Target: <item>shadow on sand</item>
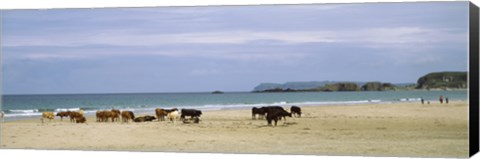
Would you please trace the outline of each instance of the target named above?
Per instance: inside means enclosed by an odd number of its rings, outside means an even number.
[[[271,125],[263,125],[257,126],[257,128],[272,127],[287,127],[291,125],[296,125],[299,123],[295,122],[282,122],[284,123],[279,122],[278,121],[277,126]]]

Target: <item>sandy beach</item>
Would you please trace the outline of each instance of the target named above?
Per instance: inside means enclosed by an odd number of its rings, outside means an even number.
[[[468,157],[468,107],[466,102],[455,101],[447,105],[435,103],[423,105],[419,103],[374,104],[319,106],[301,107],[304,114],[301,118],[289,118],[285,121],[280,121],[276,127],[268,126],[266,120],[252,120],[250,109],[209,111],[203,112],[201,124],[184,124],[180,122],[173,123],[165,121],[161,122],[130,123],[126,124],[118,123],[96,123],[94,117],[87,117],[88,124],[74,124],[65,119],[61,121],[56,117],[54,121],[41,124],[39,119],[4,122],[1,126],[1,148],[16,149],[53,149],[60,150],[67,149],[90,150],[141,151],[186,152],[243,153],[277,154],[336,155],[392,156],[425,157]]]

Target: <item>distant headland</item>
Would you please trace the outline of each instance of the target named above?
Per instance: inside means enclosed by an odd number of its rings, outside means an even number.
[[[256,92],[260,93],[267,92],[321,92],[344,91],[385,91],[408,90],[425,90],[438,89],[442,90],[457,89],[467,89],[467,72],[432,72],[434,73],[429,73],[419,78],[416,83],[387,83],[376,81],[366,82],[344,81],[321,81],[299,82],[289,82],[281,84],[277,83],[262,83],[255,87],[252,92]]]

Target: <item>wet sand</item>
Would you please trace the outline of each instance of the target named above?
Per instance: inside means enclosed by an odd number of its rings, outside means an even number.
[[[280,121],[276,127],[267,125],[266,120],[251,120],[251,110],[230,110],[208,111],[204,112],[200,124],[185,124],[178,122],[159,121],[140,123],[97,123],[93,117],[88,117],[88,124],[74,124],[65,119],[61,122],[59,118],[41,125],[40,119],[30,120],[13,121],[2,123],[1,128],[0,148],[19,149],[50,149],[61,150],[65,149],[90,150],[141,151],[239,153],[278,154],[335,155],[343,155],[427,157],[468,157],[468,107],[466,102],[455,101],[447,105],[435,103],[422,105],[418,103],[377,104],[318,106],[301,107],[304,114],[301,118],[289,118],[285,121]]]

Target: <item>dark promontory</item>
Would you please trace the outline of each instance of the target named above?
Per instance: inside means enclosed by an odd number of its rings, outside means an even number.
[[[429,73],[419,78],[417,82],[416,89],[466,89],[467,87],[467,72],[432,72],[434,73]]]

